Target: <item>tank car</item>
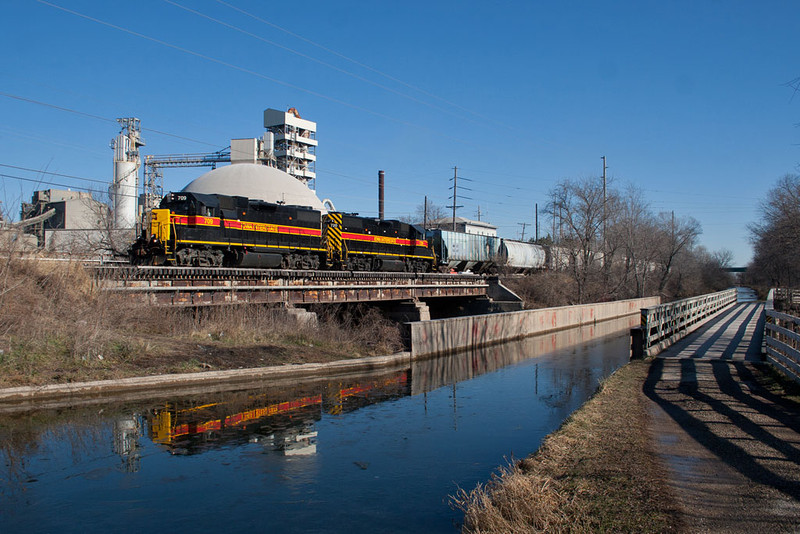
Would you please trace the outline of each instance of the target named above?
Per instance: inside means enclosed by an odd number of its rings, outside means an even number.
[[[514,240],[502,239],[499,252],[499,262],[513,272],[522,273],[545,269],[547,266],[547,250],[543,246],[532,243]]]

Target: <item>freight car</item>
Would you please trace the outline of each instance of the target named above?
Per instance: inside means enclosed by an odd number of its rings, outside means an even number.
[[[426,236],[435,251],[438,263],[441,269],[463,272],[468,270],[475,273],[482,273],[495,271],[499,256],[499,250],[501,239],[495,236],[488,236],[436,229],[426,231]]]
[[[536,271],[551,267],[548,262],[549,252],[548,248],[537,244],[514,240],[502,239],[499,252],[499,263],[514,272],[521,273]]]
[[[150,211],[146,228],[129,250],[131,263],[158,265],[248,267],[296,269],[322,269],[429,272],[434,269],[435,257],[422,232],[412,225],[392,220],[379,220],[338,212],[323,212],[308,207],[277,204],[235,196],[179,192],[166,195],[158,208]]]
[[[438,263],[442,269],[461,271],[471,271],[475,273],[495,273],[503,269],[516,273],[523,273],[552,268],[549,248],[536,244],[490,236],[464,233],[436,229],[427,231],[426,236],[433,247],[436,254]]]

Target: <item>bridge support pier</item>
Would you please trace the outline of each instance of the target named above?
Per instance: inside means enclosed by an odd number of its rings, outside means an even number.
[[[631,351],[630,360],[643,359],[645,351],[644,348],[644,330],[642,326],[630,329],[631,341]]]
[[[297,322],[298,326],[307,326],[305,325],[314,326],[318,324],[318,317],[316,313],[303,309],[304,308],[287,307],[285,310],[288,316],[292,318]]]
[[[386,314],[391,319],[400,322],[408,322],[427,321],[431,319],[429,306],[422,301],[406,301],[400,302],[393,306]]]

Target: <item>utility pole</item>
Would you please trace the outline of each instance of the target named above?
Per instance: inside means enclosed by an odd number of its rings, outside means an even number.
[[[521,242],[522,241],[524,241],[525,231],[527,224],[526,222],[521,222],[523,223],[517,223],[517,224],[522,226]]]
[[[427,230],[427,225],[428,207],[427,196],[425,196],[424,199],[423,221],[423,230]]]
[[[671,213],[671,234],[673,246],[674,248],[675,238],[675,218],[674,209]]]
[[[539,229],[538,208],[538,203],[535,203],[535,240],[538,244],[539,238]]]
[[[602,156],[603,166],[603,172],[602,176],[603,186],[603,251],[605,255],[606,249],[606,242],[607,220],[607,211],[606,207],[607,191],[606,172],[607,168],[606,161],[606,156]]]

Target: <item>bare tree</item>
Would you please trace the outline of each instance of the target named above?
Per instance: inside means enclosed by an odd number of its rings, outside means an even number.
[[[431,202],[427,202],[427,212],[425,203],[417,205],[413,216],[400,217],[401,221],[422,226],[425,222],[430,227],[432,226],[432,222],[444,219],[447,215],[447,211],[444,207]]]
[[[676,260],[682,251],[691,249],[696,243],[698,237],[702,231],[699,222],[691,217],[676,218],[674,212],[659,214],[657,222],[661,242],[659,247],[658,262],[661,272],[658,291],[663,292],[673,272]]]
[[[797,286],[800,282],[800,268],[796,261],[800,248],[800,175],[788,174],[778,180],[774,187],[768,192],[765,200],[761,202],[762,220],[749,226],[751,241],[754,246],[754,257],[749,270],[758,282],[769,285]]]
[[[657,222],[644,198],[641,190],[634,187],[629,187],[619,204],[619,211],[613,229],[614,241],[618,241],[624,259],[620,277],[620,285],[627,285],[632,281],[634,286],[632,294],[637,297],[642,297],[648,294],[648,282],[653,272],[659,249],[658,228]]]
[[[602,182],[597,177],[578,180],[565,179],[550,192],[551,202],[548,208],[551,214],[559,219],[561,234],[560,244],[569,256],[570,265],[569,269],[576,283],[578,303],[583,303],[590,278],[597,272],[597,253],[601,248],[601,231],[604,219],[604,199]]]

